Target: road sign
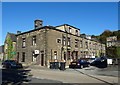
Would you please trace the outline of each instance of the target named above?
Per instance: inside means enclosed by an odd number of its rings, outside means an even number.
[[[11,52],[12,55],[16,55],[16,52]]]

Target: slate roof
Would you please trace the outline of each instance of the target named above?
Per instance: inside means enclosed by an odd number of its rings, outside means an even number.
[[[8,36],[11,38],[12,42],[16,42],[17,40],[16,34],[12,33],[10,33],[8,32],[6,37],[7,39],[7,35]],[[5,40],[6,43],[6,39]]]
[[[17,38],[16,40],[16,34],[12,33],[9,33],[10,37],[13,42],[16,42]]]
[[[4,45],[1,45],[0,48],[0,53],[3,53],[4,51]]]

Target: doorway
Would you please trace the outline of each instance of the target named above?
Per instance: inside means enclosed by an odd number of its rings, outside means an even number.
[[[66,53],[64,51],[64,60],[66,60]]]
[[[44,54],[41,54],[41,66],[44,66]]]
[[[17,52],[17,59],[16,59],[18,63],[19,61],[19,52]]]

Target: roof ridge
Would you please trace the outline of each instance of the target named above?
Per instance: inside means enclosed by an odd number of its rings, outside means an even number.
[[[17,35],[15,33],[11,33],[7,32],[10,34]]]

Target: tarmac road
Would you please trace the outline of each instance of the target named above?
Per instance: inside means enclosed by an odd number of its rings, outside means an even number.
[[[30,74],[29,74],[31,70],[17,69],[1,69],[0,72],[2,71],[2,85],[13,84],[17,85],[20,84],[27,83],[25,84],[32,83],[61,83],[63,82],[48,79],[44,79],[38,78],[40,79],[31,76],[34,76]]]
[[[106,67],[108,68],[99,68],[92,66],[81,69],[76,69],[76,70],[81,72],[85,74],[95,75],[106,76],[118,77],[118,65],[112,65],[110,66]]]
[[[80,83],[80,84],[81,85],[81,83],[96,83],[102,84],[113,85],[113,83],[118,83],[118,80],[116,74],[112,76],[111,77],[111,73],[107,74],[106,73],[107,71],[111,69],[111,72],[117,71],[117,70],[109,68],[110,69],[98,69],[94,67],[92,67],[81,69],[68,69],[64,71],[56,70],[52,70],[48,68],[36,66],[32,66],[34,67],[27,67],[23,69],[1,69],[0,72],[1,74],[2,72],[3,76],[1,76],[3,80],[2,83],[2,85],[6,85],[6,83],[17,84],[15,85],[23,83],[30,84],[32,85],[32,83],[55,83],[59,84],[64,83],[70,83],[68,84],[67,85],[75,83]],[[107,75],[102,75],[98,73],[99,74],[94,73],[94,71],[98,72],[102,72]]]
[[[80,69],[79,70],[73,69],[68,69],[64,71],[57,70],[53,70],[46,68],[40,67],[34,68],[36,67],[31,67],[31,74],[32,74],[35,76],[33,77],[47,79],[56,80],[60,81],[64,83],[99,83],[99,84],[101,83],[111,85],[113,85],[113,83],[118,83],[118,77],[108,76],[110,77],[106,76],[94,75],[87,75],[79,71]]]

